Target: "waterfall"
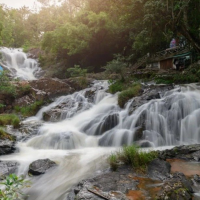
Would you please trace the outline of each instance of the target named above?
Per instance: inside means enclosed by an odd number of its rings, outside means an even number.
[[[198,85],[192,84],[179,87],[167,92],[159,99],[153,99],[130,112],[134,98],[127,103],[125,109],[121,109],[117,104],[118,94],[114,95],[107,93],[108,85],[108,81],[96,81],[91,87],[73,94],[57,98],[54,102],[49,105],[42,108],[35,117],[28,118],[23,123],[30,126],[35,123],[41,122],[42,126],[37,129],[37,134],[17,144],[19,151],[11,155],[3,156],[1,160],[14,160],[20,163],[18,174],[27,174],[29,164],[37,159],[48,158],[56,162],[59,166],[44,175],[34,178],[30,178],[33,184],[30,189],[26,191],[30,196],[28,200],[65,200],[68,190],[76,183],[84,178],[94,175],[98,170],[106,167],[106,156],[119,147],[125,144],[130,145],[134,143],[144,147],[160,147],[173,145],[200,143],[200,103],[200,89]],[[44,122],[44,116],[48,114],[50,117],[48,122]]]
[[[4,47],[5,48],[0,48],[1,59],[0,60],[0,65],[1,65],[6,69],[7,69],[12,77],[21,79],[22,80],[34,80],[38,78],[40,76],[41,72],[41,68],[38,67],[38,63],[33,59],[27,58],[27,55],[20,49],[11,49]]]

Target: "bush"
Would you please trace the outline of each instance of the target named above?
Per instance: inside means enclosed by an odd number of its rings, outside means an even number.
[[[125,58],[123,56],[119,55],[115,55],[115,59],[110,62],[106,63],[108,64],[103,68],[107,71],[104,71],[109,74],[115,73],[120,75],[121,76],[121,80],[123,81],[125,80],[124,76],[125,76],[126,69],[128,65],[125,61]]]
[[[0,73],[0,91],[1,93],[10,95],[14,97],[16,96],[16,87],[10,83],[10,81],[7,75],[7,73],[8,72],[4,71]]]
[[[78,65],[76,65],[72,68],[68,68],[67,71],[68,72],[70,73],[71,77],[73,77],[86,76],[87,72],[87,69],[83,69],[79,67],[81,66]]]
[[[22,197],[26,195],[22,193],[22,189],[28,187],[29,187],[29,181],[25,181],[22,177],[19,177],[14,174],[10,174],[10,175],[6,177],[6,178],[1,184],[5,186],[5,189],[0,189],[0,199],[3,200],[12,200],[23,199]]]
[[[133,145],[129,146],[124,146],[120,151],[115,154],[112,154],[109,158],[109,162],[111,169],[116,170],[118,166],[118,163],[122,162],[122,163],[127,165],[131,165],[133,168],[142,170],[146,169],[147,164],[157,157],[158,156],[157,152],[153,151],[149,152],[144,152],[140,150],[137,146]]]
[[[44,106],[44,102],[42,101],[37,101],[32,104],[31,105],[22,107],[16,106],[14,108],[15,111],[20,113],[24,116],[32,116],[36,114],[39,109],[40,109],[43,104]]]
[[[109,92],[113,94],[117,92],[119,92],[123,90],[124,90],[125,86],[124,82],[120,80],[115,82],[109,86]]]
[[[4,126],[7,125],[13,125],[14,128],[18,128],[20,125],[20,120],[18,116],[13,114],[1,114],[0,117],[0,125]]]
[[[123,108],[126,102],[130,99],[138,95],[139,95],[139,94],[141,90],[141,84],[137,84],[137,83],[135,84],[131,87],[126,90],[123,91],[119,94],[118,99],[118,103],[121,108]]]

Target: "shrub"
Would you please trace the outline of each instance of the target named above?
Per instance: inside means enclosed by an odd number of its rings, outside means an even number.
[[[109,158],[109,162],[112,170],[114,167],[115,171],[117,166],[118,168],[118,163],[121,162],[127,165],[131,165],[133,168],[142,170],[146,169],[147,164],[157,157],[157,152],[154,151],[148,152],[141,151],[137,146],[133,145],[129,146],[124,146],[120,151],[115,154],[112,154]]]
[[[73,77],[86,76],[87,72],[87,69],[83,69],[79,67],[81,66],[77,65],[73,65],[75,66],[72,68],[68,68],[67,71],[68,72],[70,73],[71,77]]]
[[[125,87],[125,85],[123,81],[119,80],[120,81],[117,81],[113,83],[109,86],[109,92],[113,94],[117,92],[118,92],[122,91]]]
[[[123,91],[119,94],[118,99],[118,103],[121,108],[123,108],[126,102],[130,99],[138,95],[139,95],[139,94],[141,90],[141,84],[137,84],[137,83],[135,84],[131,87],[126,90]]]
[[[6,177],[6,178],[1,184],[5,186],[5,189],[0,189],[0,199],[3,200],[10,200],[23,199],[22,197],[26,195],[22,193],[22,189],[28,187],[30,182],[29,181],[25,181],[22,177],[19,177],[14,174],[10,174],[10,175]]]
[[[123,56],[119,55],[115,55],[115,59],[110,62],[106,63],[108,64],[103,68],[107,71],[104,71],[109,74],[115,73],[120,75],[121,76],[121,80],[123,81],[125,80],[124,76],[125,76],[126,69],[128,65],[125,61],[125,58]]]
[[[16,88],[15,86],[11,84],[6,71],[2,71],[4,72],[0,73],[0,89],[1,93],[10,95],[14,97],[16,96]]]
[[[20,120],[18,116],[13,114],[1,114],[0,117],[0,125],[4,126],[7,125],[13,125],[14,128],[18,128],[20,125]]]

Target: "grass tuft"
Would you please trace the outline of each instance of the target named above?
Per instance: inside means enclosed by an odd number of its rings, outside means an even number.
[[[20,124],[20,120],[18,116],[14,114],[1,114],[0,117],[0,125],[3,126],[9,125],[13,125],[14,128],[19,128]]]
[[[118,103],[121,108],[123,108],[126,102],[130,99],[138,95],[139,95],[139,94],[141,90],[141,84],[135,83],[132,87],[128,88],[128,89],[121,92],[118,97]]]
[[[147,164],[157,157],[157,152],[154,151],[148,152],[141,151],[140,148],[134,145],[130,145],[132,146],[124,146],[120,151],[115,153],[116,154],[111,154],[109,158],[108,157],[108,161],[112,170],[116,171],[118,166],[118,162],[119,164],[120,162],[127,165],[131,165],[133,168],[142,170],[146,169]]]

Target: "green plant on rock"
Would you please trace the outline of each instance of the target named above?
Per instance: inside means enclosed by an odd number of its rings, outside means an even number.
[[[40,109],[43,104],[44,106],[44,101],[37,101],[32,104],[27,106],[22,107],[18,106],[15,106],[14,109],[15,111],[20,113],[24,116],[31,116],[36,114],[39,109]]]
[[[123,90],[124,90],[125,86],[125,85],[124,81],[119,80],[113,83],[109,86],[109,92],[113,94],[117,92],[119,92]]]
[[[77,77],[84,76],[85,77],[87,73],[87,69],[84,69],[80,68],[80,65],[74,65],[74,67],[73,68],[69,68],[68,67],[67,72],[71,74],[69,75],[72,77]]]
[[[7,139],[12,141],[15,140],[15,137],[5,132],[4,128],[0,128],[0,139],[5,140]]]
[[[116,170],[119,162],[122,162],[123,164],[130,165],[134,168],[137,169],[144,170],[149,162],[150,162],[158,156],[157,152],[153,151],[149,152],[141,151],[142,150],[138,147],[134,145],[130,145],[132,146],[124,146],[120,151],[115,153],[115,154],[110,155],[109,159],[109,162],[111,169]]]
[[[20,120],[18,116],[14,114],[1,114],[0,117],[0,125],[4,126],[7,125],[13,125],[14,128],[19,128],[20,124]]]
[[[117,155],[115,154],[111,154],[108,159],[109,165],[110,163],[111,170],[116,171],[118,167],[118,162]]]
[[[141,90],[141,84],[135,83],[132,87],[128,88],[128,89],[121,92],[118,97],[118,105],[122,108],[123,108],[126,102],[130,99],[138,95],[139,95],[139,94]]]
[[[10,174],[10,175],[6,177],[6,178],[1,184],[5,186],[5,189],[0,189],[0,199],[3,200],[16,200],[23,199],[24,196],[26,196],[22,191],[23,188],[30,187],[29,185],[30,183],[29,181],[25,181],[22,177],[19,177],[14,174]]]

